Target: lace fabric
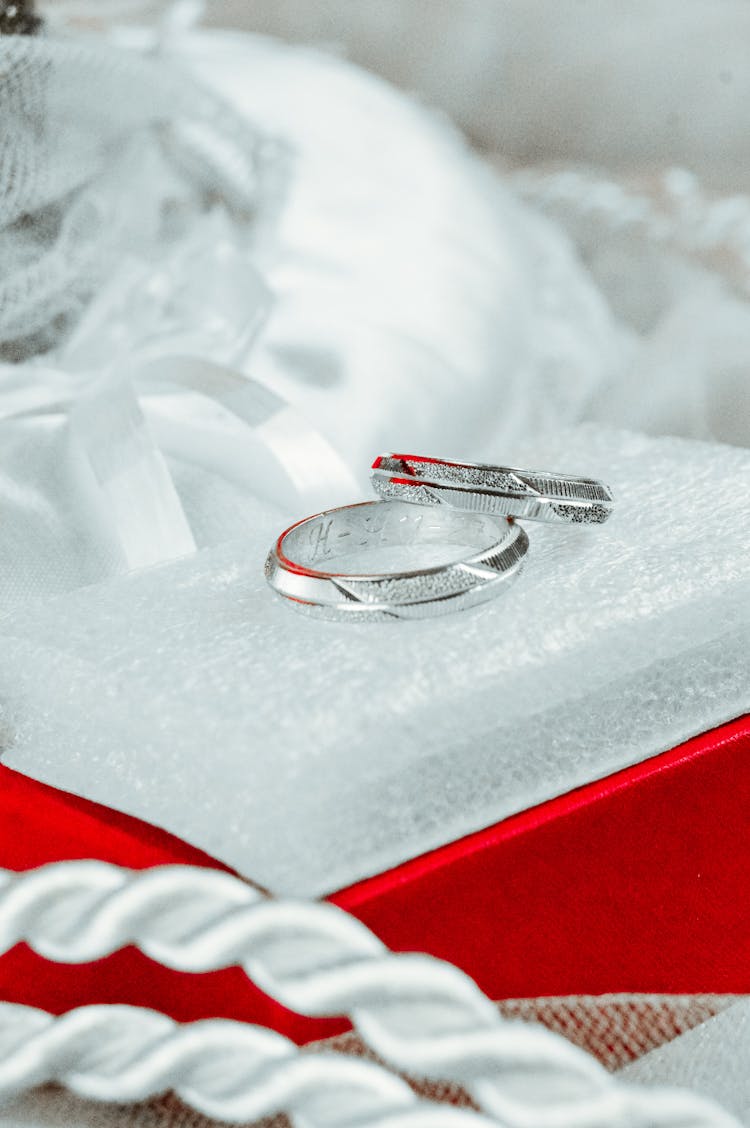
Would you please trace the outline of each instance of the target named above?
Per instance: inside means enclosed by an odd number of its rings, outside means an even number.
[[[146,256],[153,272],[177,239],[215,198],[231,208],[240,220],[247,220],[258,201],[263,135],[172,63],[77,40],[15,36],[0,39],[0,109],[4,125],[0,164],[0,253],[4,265],[0,288],[0,355],[15,362],[56,343],[126,256]]]

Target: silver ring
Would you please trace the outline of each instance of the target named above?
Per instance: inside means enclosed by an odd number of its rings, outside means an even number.
[[[525,471],[506,467],[460,462],[404,454],[384,454],[374,461],[371,471],[373,488],[383,499],[404,501],[426,505],[446,505],[456,509],[551,522],[582,524],[601,524],[609,517],[613,507],[613,497],[608,487],[598,480],[567,475]]]
[[[525,531],[507,519],[487,514],[465,514],[446,508],[441,510],[409,503],[373,501],[333,509],[304,519],[283,532],[267,557],[264,573],[271,587],[297,610],[319,617],[350,621],[378,621],[396,619],[418,619],[467,608],[499,595],[519,573],[529,544]],[[460,557],[445,564],[413,570],[378,573],[346,573],[333,568],[337,561],[365,550],[430,544],[461,547]]]

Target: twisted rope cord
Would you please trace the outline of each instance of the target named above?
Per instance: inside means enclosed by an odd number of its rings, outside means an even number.
[[[87,1006],[57,1017],[33,1008],[0,1003],[0,1099],[8,1099],[29,1088],[49,1082],[59,1082],[83,1098],[111,1102],[137,1102],[171,1090],[195,1110],[216,1120],[254,1121],[285,1112],[293,1115],[297,1123],[323,1128],[339,1128],[355,1124],[361,1128],[481,1128],[496,1123],[475,1112],[420,1100],[407,1083],[373,1062],[337,1053],[302,1054],[291,1041],[265,1028],[224,1020],[207,1020],[181,1026],[159,1012],[127,1006]]]
[[[432,1080],[450,1080],[467,1090],[484,1113],[513,1128],[584,1128],[596,1125],[735,1125],[735,1120],[693,1095],[639,1090],[616,1081],[595,1059],[541,1026],[503,1020],[474,982],[453,966],[423,955],[391,953],[364,925],[328,903],[274,901],[230,874],[186,866],[166,866],[135,872],[97,861],[55,863],[21,874],[0,870],[0,953],[23,941],[49,960],[71,963],[92,961],[131,943],[160,964],[188,973],[239,965],[264,992],[292,1010],[309,1016],[348,1015],[372,1050],[399,1071]]]

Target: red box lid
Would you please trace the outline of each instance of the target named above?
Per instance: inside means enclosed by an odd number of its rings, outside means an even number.
[[[699,736],[674,749],[526,811],[335,894],[331,899],[361,919],[395,950],[423,950],[460,965],[494,999],[624,992],[750,993],[750,715]],[[189,976],[161,968],[132,948],[84,966],[52,965],[21,945],[0,959],[0,998],[58,1012],[93,1002],[119,1002],[158,1008],[180,1020],[222,1016],[274,1026],[300,1042],[325,1037],[347,1028],[340,1020],[312,1021],[291,1014],[250,985],[239,969]],[[155,827],[39,783],[0,766],[0,865],[20,870],[58,859],[95,857],[133,868],[176,862],[224,868],[203,853]]]

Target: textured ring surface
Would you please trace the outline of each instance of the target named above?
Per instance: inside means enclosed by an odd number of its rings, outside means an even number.
[[[319,617],[353,621],[426,618],[473,606],[499,594],[519,572],[529,543],[525,532],[506,518],[482,513],[468,514],[398,501],[372,501],[330,510],[302,520],[282,533],[266,559],[265,574],[270,586],[296,609]],[[461,547],[460,557],[444,564],[412,570],[377,573],[341,572],[333,568],[334,561],[370,549],[432,545]]]
[[[512,468],[460,462],[403,454],[384,454],[374,461],[371,472],[372,486],[382,498],[428,505],[444,505],[463,510],[550,522],[581,524],[600,524],[607,520],[614,506],[610,489],[598,480],[568,475],[525,471]]]

